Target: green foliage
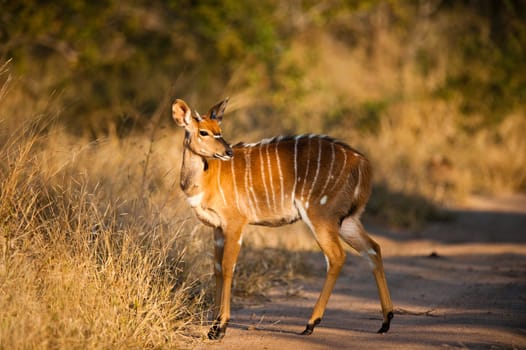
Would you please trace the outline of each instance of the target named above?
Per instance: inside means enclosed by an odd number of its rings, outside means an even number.
[[[283,21],[276,13],[276,3],[272,1],[239,1],[208,2],[178,1],[141,1],[130,3],[111,1],[100,2],[66,1],[41,2],[27,0],[5,3],[0,17],[1,41],[7,43],[0,50],[0,57],[13,60],[13,66],[18,74],[33,77],[45,75],[45,79],[33,79],[28,85],[36,94],[59,90],[68,109],[65,122],[74,130],[99,127],[109,122],[132,119],[136,123],[148,118],[174,85],[180,97],[188,90],[201,94],[210,93],[220,96],[225,83],[241,63],[248,59],[269,69],[279,58],[279,45],[287,36],[277,34]]]
[[[143,0],[127,3],[110,0],[101,2],[20,0],[3,2],[0,17],[0,59],[11,60],[15,72],[25,77],[26,88],[32,95],[61,94],[64,123],[72,130],[83,132],[88,129],[97,134],[114,124],[122,131],[132,128],[142,128],[158,106],[170,95],[199,97],[209,104],[232,91],[254,88],[272,92],[270,99],[258,102],[264,114],[269,110],[288,112],[283,107],[289,99],[301,101],[309,90],[300,82],[310,63],[288,61],[286,57],[293,39],[317,30],[327,32],[351,48],[364,47],[368,55],[376,55],[379,33],[388,28],[405,46],[415,32],[422,31],[419,23],[444,19],[448,23],[440,34],[444,37],[442,49],[449,51],[451,59],[446,68],[446,78],[435,89],[435,96],[453,100],[461,99],[461,108],[465,115],[482,115],[476,127],[498,123],[510,112],[519,107],[526,97],[526,8],[521,1],[450,1],[424,3],[383,1],[358,1],[333,3],[260,1],[179,1]],[[438,48],[415,43],[414,61],[418,74],[425,79],[440,68]],[[381,102],[356,106],[343,105],[342,109],[357,110],[358,124],[367,124],[364,129],[374,129],[383,109]],[[296,122],[283,122],[284,127],[294,130]]]
[[[450,6],[452,11],[458,11],[458,16],[451,16],[455,23],[451,25],[450,32],[451,47],[457,49],[451,53],[458,56],[456,63],[449,66],[447,80],[437,91],[440,96],[450,98],[461,96],[461,109],[466,116],[475,115],[483,115],[482,119],[475,123],[467,121],[470,128],[478,128],[492,126],[500,122],[510,112],[523,107],[526,96],[526,31],[526,7],[522,1],[494,1],[475,3],[453,2]]]

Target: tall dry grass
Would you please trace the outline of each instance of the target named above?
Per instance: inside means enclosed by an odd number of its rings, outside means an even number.
[[[0,99],[0,310],[0,349],[105,349],[188,348],[206,334],[213,293],[212,272],[212,233],[194,218],[179,189],[179,171],[182,146],[181,133],[159,127],[164,122],[159,118],[168,114],[161,109],[147,132],[122,138],[113,135],[95,140],[65,132],[58,121],[61,111],[54,108],[53,95],[30,99],[12,79],[5,79]],[[236,295],[259,295],[277,283],[286,285],[301,265],[298,254],[270,249],[263,251],[249,239],[238,264],[239,271],[234,288]]]
[[[113,185],[122,182],[127,185],[113,186],[118,192],[120,187],[134,187],[132,169],[126,167],[108,144],[103,152],[65,147],[61,154],[53,154],[58,146],[56,138],[24,125],[0,145],[0,156],[2,160],[0,206],[1,254],[0,269],[0,305],[1,309],[0,344],[5,349],[44,348],[68,349],[117,348],[156,348],[185,342],[185,338],[195,333],[204,318],[207,304],[199,281],[206,264],[191,256],[192,246],[183,232],[184,223],[169,222],[159,212],[154,200],[147,197],[124,197],[119,193],[111,193]],[[98,157],[105,155],[112,158],[111,153],[116,158],[111,165]],[[95,177],[97,171],[103,171],[105,176],[100,182]],[[89,148],[102,146],[89,144]]]

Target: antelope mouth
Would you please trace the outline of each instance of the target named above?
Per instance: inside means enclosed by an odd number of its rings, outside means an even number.
[[[217,153],[216,153],[212,156],[215,158],[225,161],[232,159],[232,156],[228,155],[224,155]]]

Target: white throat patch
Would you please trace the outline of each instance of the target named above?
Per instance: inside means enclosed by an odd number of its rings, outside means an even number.
[[[196,195],[188,197],[187,196],[187,200],[191,207],[194,208],[200,205],[204,195],[204,192],[201,192]]]

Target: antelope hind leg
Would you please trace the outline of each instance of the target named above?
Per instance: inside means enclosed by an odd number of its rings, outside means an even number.
[[[380,246],[366,233],[359,219],[354,217],[347,217],[342,223],[340,230],[340,235],[343,240],[368,260],[376,282],[382,309],[383,317],[383,322],[381,327],[377,333],[385,333],[389,330],[391,321],[394,316],[392,303],[385,276]]]

